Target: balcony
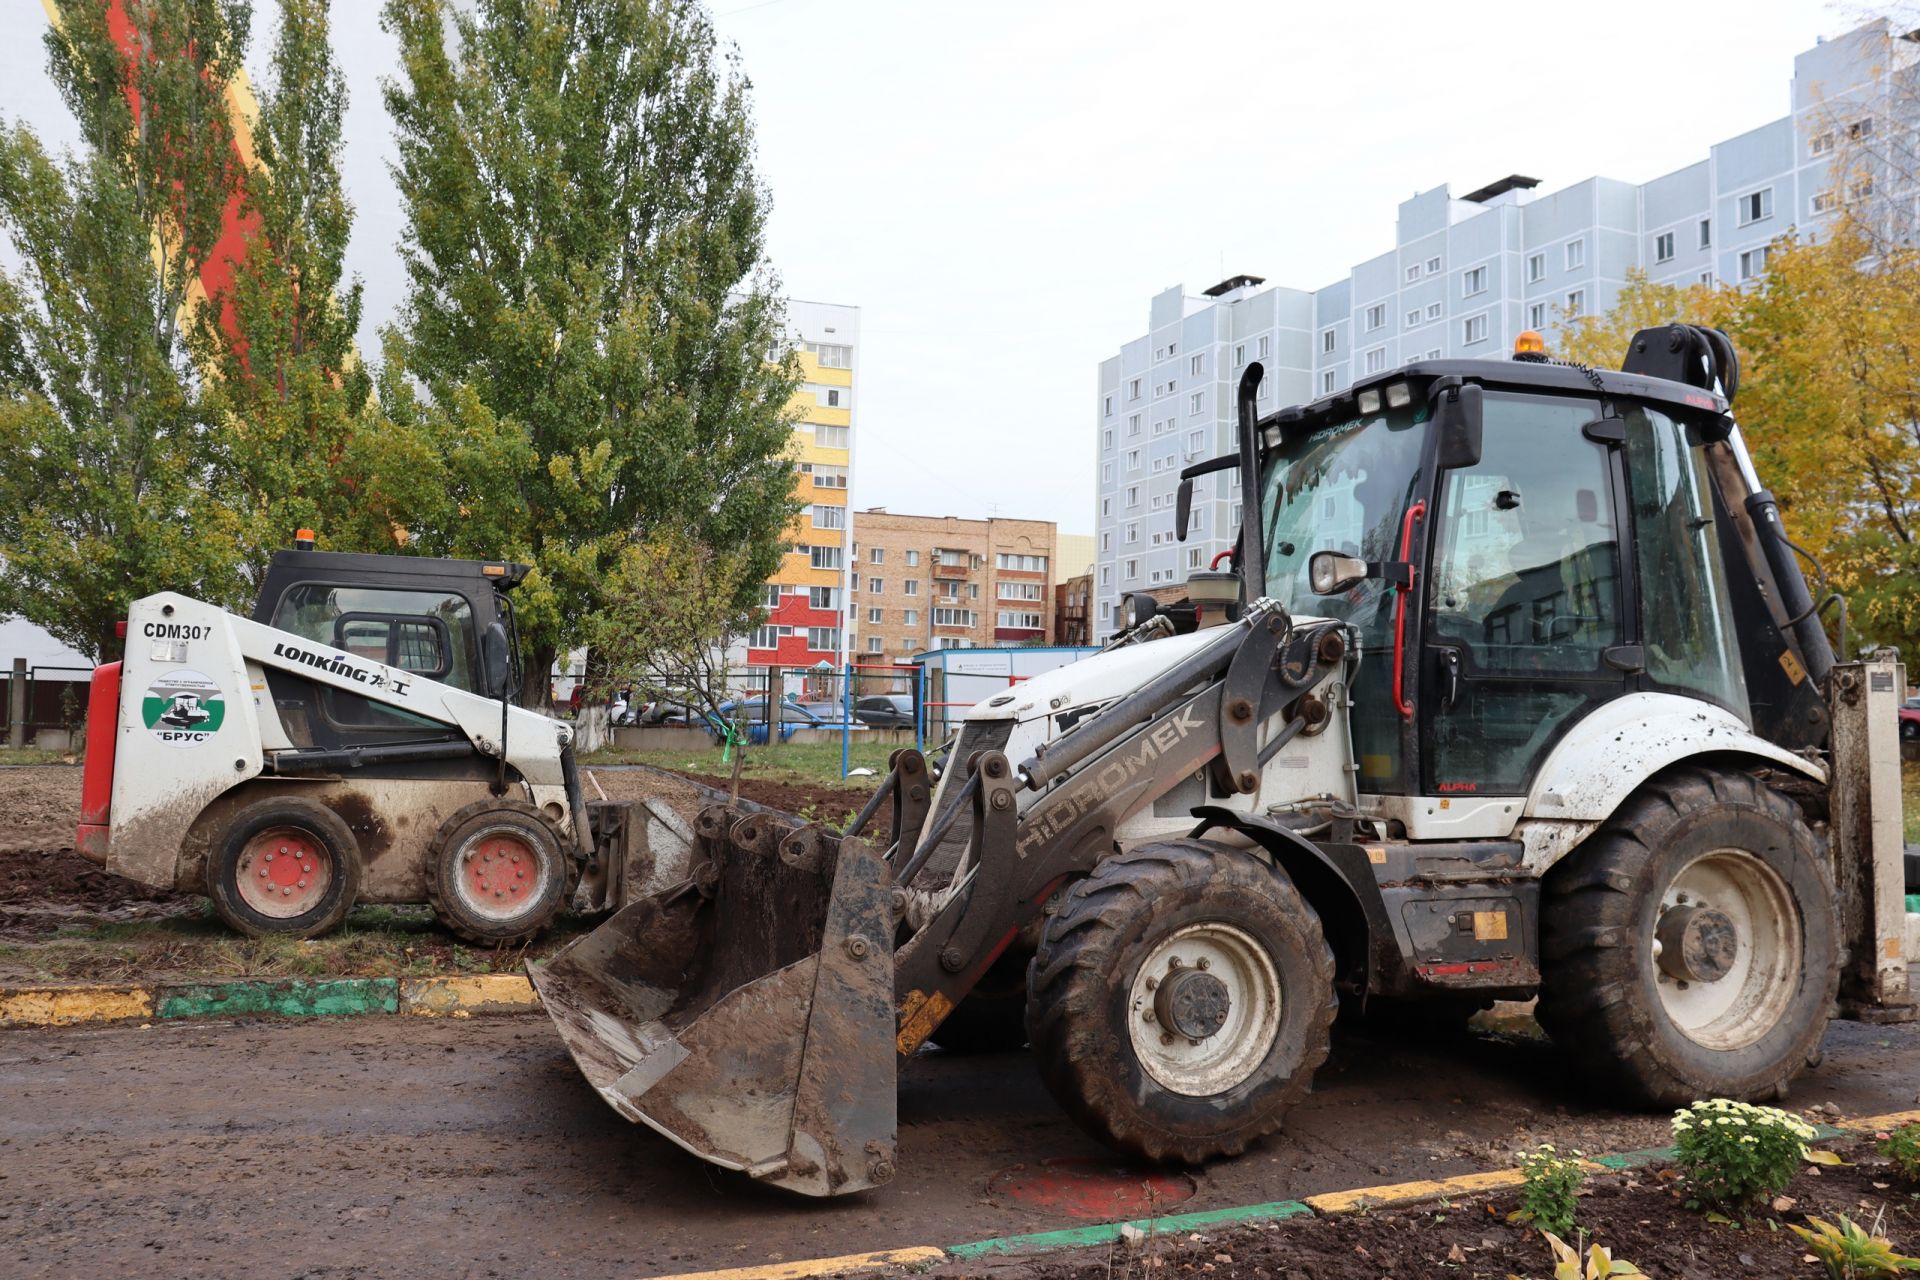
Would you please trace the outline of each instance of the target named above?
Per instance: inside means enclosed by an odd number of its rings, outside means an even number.
[[[945,564],[936,560],[930,567],[931,576],[936,579],[965,579],[972,572],[966,564]]]

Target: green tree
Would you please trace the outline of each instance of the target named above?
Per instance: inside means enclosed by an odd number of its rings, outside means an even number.
[[[189,590],[221,602],[243,595],[231,541],[206,486],[208,422],[180,320],[240,175],[224,95],[239,66],[251,12],[241,0],[146,0],[124,6],[135,31],[130,55],[109,34],[105,6],[94,0],[62,0],[46,41],[51,76],[80,129],[79,152],[54,158],[25,123],[0,124],[0,221],[19,259],[18,270],[0,274],[0,612],[21,614],[82,651],[101,658],[117,648],[113,627],[132,599],[162,588]]]
[[[700,545],[739,551],[732,601],[744,608],[777,562],[794,507],[788,406],[797,380],[762,236],[768,201],[753,172],[747,82],[717,48],[708,20],[692,0],[480,0],[469,8],[434,0],[387,0],[385,24],[398,38],[404,74],[385,88],[399,140],[398,184],[410,218],[402,246],[410,285],[401,333],[390,338],[381,401],[392,424],[368,458],[367,510],[420,500],[402,519],[415,545],[432,553],[522,557],[536,568],[516,596],[528,652],[526,697],[545,700],[551,661],[604,610],[625,548],[657,527],[682,528]]]
[[[329,0],[279,0],[280,23],[253,137],[259,163],[246,174],[243,214],[256,221],[230,288],[200,307],[194,337],[203,367],[217,371],[209,386],[209,408],[218,422],[213,480],[247,575],[256,585],[274,548],[286,546],[297,527],[313,527],[335,549],[390,549],[385,532],[359,518],[351,450],[372,383],[353,346],[361,310],[361,283],[344,284],[343,262],[353,214],[338,171],[347,91],[329,43]]]
[[[1642,329],[1676,323],[1721,325],[1728,306],[1726,293],[1701,284],[1681,285],[1651,282],[1643,268],[1630,268],[1611,309],[1607,313],[1569,316],[1562,311],[1556,315],[1557,330],[1548,336],[1549,355],[1598,368],[1619,369],[1632,336]]]

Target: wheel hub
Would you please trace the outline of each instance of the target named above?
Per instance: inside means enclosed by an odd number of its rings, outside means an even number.
[[[529,903],[538,901],[545,889],[546,872],[541,859],[522,832],[503,826],[482,832],[468,843],[462,854],[457,889],[471,911],[492,919],[512,919],[526,910]]]
[[[1656,929],[1659,966],[1669,976],[1679,981],[1709,983],[1718,981],[1732,971],[1739,949],[1738,930],[1730,914],[1709,906],[1692,904],[1672,907],[1662,914]]]
[[[1177,1035],[1193,1041],[1204,1040],[1218,1032],[1228,1018],[1232,1005],[1228,986],[1212,974],[1196,969],[1182,969],[1176,971],[1159,984],[1153,1004],[1158,1021]]]
[[[260,832],[250,840],[235,865],[239,898],[252,910],[275,919],[291,919],[316,908],[326,896],[332,883],[333,859],[310,833],[291,827],[275,827]]]

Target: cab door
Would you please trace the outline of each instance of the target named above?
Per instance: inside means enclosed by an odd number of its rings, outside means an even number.
[[[1624,486],[1619,457],[1594,400],[1502,394],[1485,397],[1481,461],[1439,475],[1424,587],[1422,776],[1427,795],[1524,795],[1546,754],[1572,725],[1595,707],[1628,691],[1639,661],[1632,640],[1630,561],[1620,553]]]

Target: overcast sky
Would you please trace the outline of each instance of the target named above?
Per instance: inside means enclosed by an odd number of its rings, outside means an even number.
[[[1810,0],[1608,0],[1604,3],[1225,3],[1214,0],[985,0],[937,5],[918,0],[717,0],[716,25],[754,83],[761,174],[773,193],[770,253],[788,295],[859,306],[863,315],[853,503],[915,513],[1054,519],[1066,533],[1092,531],[1096,364],[1145,330],[1148,298],[1174,284],[1195,292],[1238,271],[1317,289],[1392,245],[1397,202],[1445,182],[1460,194],[1510,172],[1535,176],[1549,191],[1597,173],[1637,183],[1702,158],[1710,144],[1786,114],[1793,55],[1856,24],[1856,8]],[[401,299],[390,129],[377,86],[394,68],[394,43],[378,28],[376,0],[335,0],[336,39],[351,91],[346,170],[358,213],[348,266],[367,282],[366,351]],[[46,76],[31,0],[5,0],[33,18],[0,44],[0,110],[63,143],[75,136]],[[256,0],[255,71],[270,43],[272,0]]]

